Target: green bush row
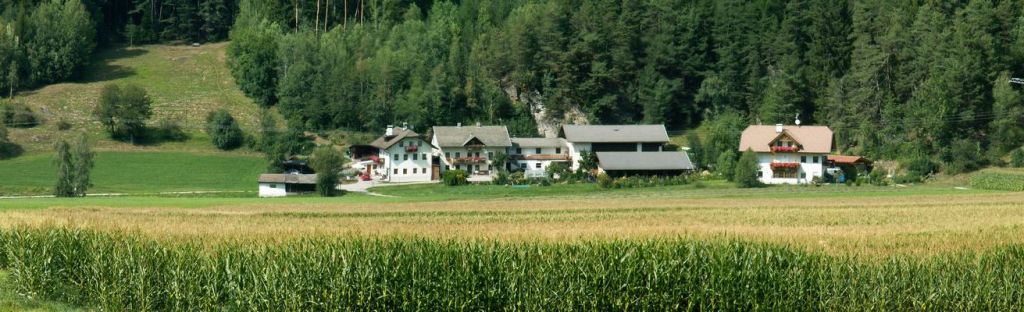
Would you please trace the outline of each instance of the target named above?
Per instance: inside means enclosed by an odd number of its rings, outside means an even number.
[[[1017,174],[1005,172],[980,172],[971,176],[970,184],[972,188],[980,189],[993,190],[1018,191],[1024,191],[1024,174]]]
[[[669,176],[630,176],[614,178],[606,174],[602,173],[597,176],[598,185],[603,188],[634,188],[647,187],[662,186],[681,185],[688,184],[690,181],[687,175]]]
[[[0,265],[8,270],[18,292],[106,310],[123,311],[227,311],[444,310],[567,310],[896,310],[1019,310],[1024,307],[1024,248],[1013,246],[978,255],[959,254],[922,258],[896,256],[878,261],[860,261],[854,258],[828,256],[763,244],[722,241],[703,242],[680,240],[614,241],[589,241],[566,243],[509,243],[478,241],[441,241],[422,239],[308,239],[270,244],[233,242],[203,246],[196,242],[163,242],[132,235],[53,228],[0,231]]]

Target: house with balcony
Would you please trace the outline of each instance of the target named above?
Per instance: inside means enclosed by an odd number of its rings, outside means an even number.
[[[613,176],[638,175],[676,175],[694,169],[685,151],[668,151],[664,146],[670,141],[666,128],[660,124],[650,124],[646,125],[563,125],[558,136],[565,140],[573,170],[577,169],[584,153],[593,152],[597,159],[598,170]]]
[[[405,127],[398,127],[388,126],[384,135],[369,144],[378,150],[376,157],[368,157],[370,162],[365,169],[372,174],[373,179],[385,182],[424,182],[436,179],[439,174],[433,164],[432,155],[433,148],[425,137]]]
[[[439,171],[443,173],[448,170],[465,170],[469,175],[471,180],[488,180],[495,175],[499,166],[504,167],[505,163],[495,163],[491,160],[499,153],[507,153],[512,144],[507,128],[503,126],[483,126],[479,124],[471,126],[463,126],[459,124],[455,126],[433,126],[433,136],[431,143],[434,147],[434,155],[438,157],[438,163]]]
[[[739,149],[741,153],[749,149],[757,153],[759,165],[758,175],[761,182],[768,184],[795,184],[810,183],[816,178],[823,178],[825,173],[825,164],[832,150],[833,134],[832,130],[826,126],[807,126],[778,124],[773,126],[769,125],[750,125],[742,133]]]
[[[564,138],[511,138],[512,146],[509,150],[509,162],[506,169],[523,171],[527,177],[537,177],[546,176],[547,167],[554,163],[564,163],[569,164],[571,158]]]

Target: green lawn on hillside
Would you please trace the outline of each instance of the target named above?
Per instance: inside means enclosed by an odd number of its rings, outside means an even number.
[[[107,152],[102,151],[97,153],[96,164],[91,176],[94,186],[88,193],[145,193],[191,191],[256,191],[256,178],[266,167],[264,158],[253,156],[218,154],[199,154],[180,152]],[[0,195],[48,194],[53,187],[55,174],[51,154],[37,154],[0,161],[0,170],[5,178],[0,179]]]
[[[90,64],[83,69],[81,77],[73,81],[49,85],[35,90],[19,92],[14,101],[26,103],[42,121],[42,125],[27,129],[11,129],[11,138],[30,154],[51,151],[54,140],[69,133],[87,133],[95,143],[97,148],[114,150],[211,151],[216,150],[203,133],[206,115],[210,112],[221,108],[228,109],[245,130],[252,130],[258,118],[259,107],[244,95],[236,85],[225,63],[227,43],[214,43],[196,47],[183,45],[148,45],[132,47],[117,47],[97,50]],[[154,124],[163,119],[175,121],[193,137],[190,141],[138,146],[110,140],[91,114],[97,103],[102,89],[106,84],[136,84],[146,89],[152,101],[153,116],[148,123]],[[58,131],[56,125],[61,119],[73,125],[69,131]]]

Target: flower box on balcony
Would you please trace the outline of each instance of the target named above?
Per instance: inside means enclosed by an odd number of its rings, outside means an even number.
[[[800,149],[799,148],[798,146],[774,146],[771,148],[772,152],[796,152]]]
[[[417,152],[418,150],[418,146],[414,145],[409,145],[411,146],[406,146],[405,149],[406,152]]]
[[[774,169],[795,169],[799,167],[801,165],[798,163],[778,162],[774,162],[776,163],[771,163],[771,168]]]

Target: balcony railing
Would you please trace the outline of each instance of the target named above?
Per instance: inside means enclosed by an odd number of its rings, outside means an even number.
[[[772,152],[795,152],[799,151],[799,147],[797,146],[774,146],[772,147],[771,148]]]
[[[411,146],[406,146],[405,149],[406,152],[417,152],[418,150],[418,146],[414,145],[409,145]]]

